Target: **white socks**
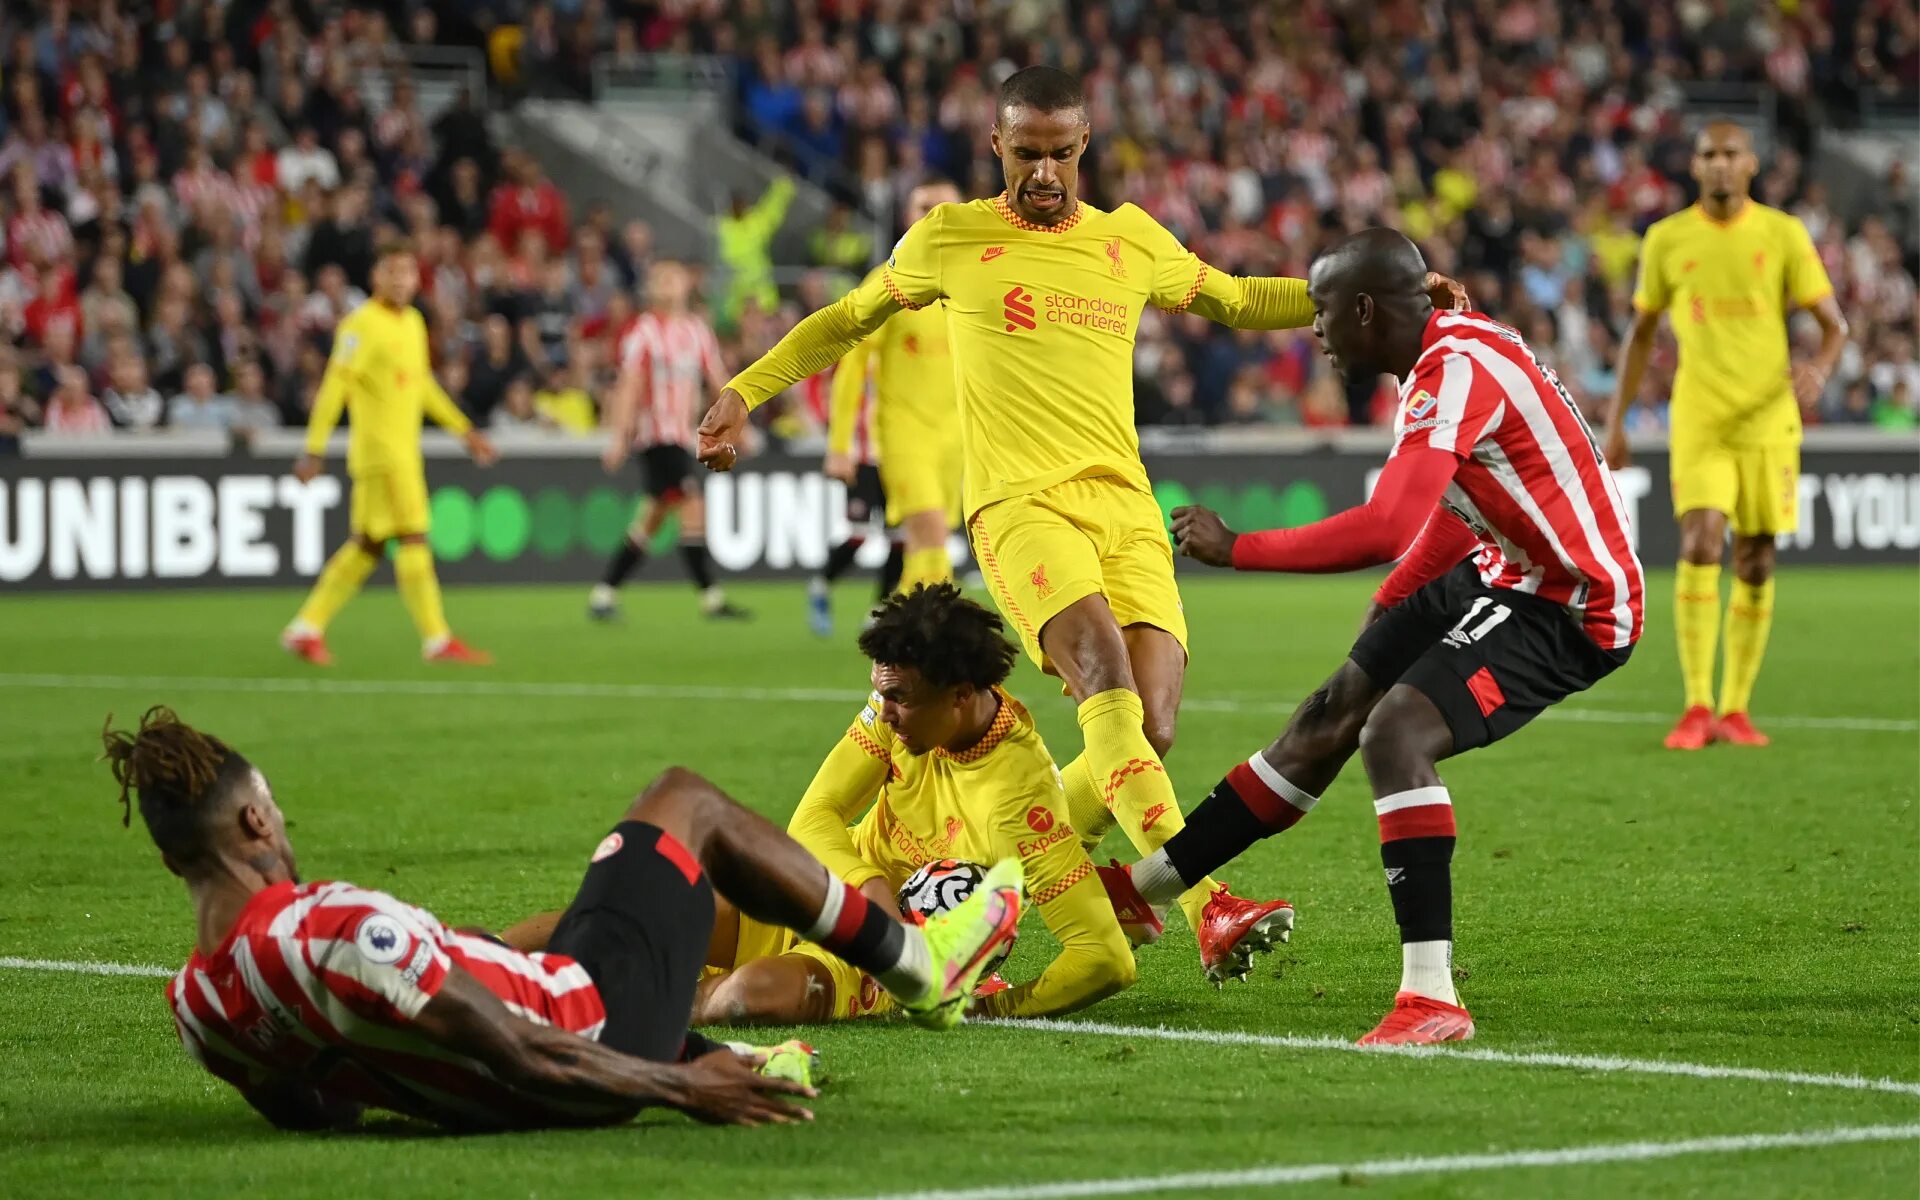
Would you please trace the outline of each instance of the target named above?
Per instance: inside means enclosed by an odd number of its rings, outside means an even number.
[[[1157,911],[1177,900],[1190,886],[1182,880],[1162,847],[1134,864],[1130,869],[1131,879],[1137,891]]]
[[[1418,994],[1458,1007],[1459,1003],[1453,980],[1450,940],[1403,943],[1403,974],[1399,990]]]

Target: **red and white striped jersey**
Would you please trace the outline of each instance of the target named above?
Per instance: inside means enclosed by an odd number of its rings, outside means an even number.
[[[504,1085],[477,1062],[440,1048],[413,1030],[412,1023],[457,966],[465,969],[521,1018],[596,1038],[607,1016],[600,995],[584,968],[564,955],[519,953],[489,939],[450,931],[430,914],[387,895],[342,882],[273,885],[251,898],[224,944],[210,956],[196,952],[166,988],[179,1036],[192,1056],[214,1074],[244,1092],[294,1080],[332,1104],[358,1103],[464,1129],[612,1122],[632,1112],[529,1095]]]
[[[1517,332],[1478,313],[1436,313],[1427,326],[1422,353],[1401,392],[1394,451],[1426,447],[1449,450],[1462,460],[1442,500],[1482,541],[1475,559],[1485,584],[1540,596],[1566,606],[1581,620],[1585,632],[1602,648],[1618,649],[1633,645],[1643,630],[1644,575],[1632,543],[1627,511],[1589,427],[1553,372],[1539,362]]]
[[[636,442],[641,445],[679,445],[692,450],[695,446],[695,432],[705,409],[705,386],[709,376],[724,378],[719,343],[708,321],[692,313],[669,316],[647,311],[636,318],[620,341],[619,361],[623,373],[640,372],[645,385],[638,414]]]

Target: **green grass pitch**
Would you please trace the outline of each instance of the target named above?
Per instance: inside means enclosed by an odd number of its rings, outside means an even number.
[[[1399,959],[1358,764],[1299,829],[1257,847],[1224,874],[1242,895],[1286,894],[1301,913],[1295,943],[1220,994],[1204,985],[1184,926],[1142,953],[1139,985],[1076,1019],[1137,1028],[1128,1033],[972,1027],[944,1037],[873,1023],[813,1031],[834,1076],[811,1127],[725,1132],[659,1113],[621,1129],[465,1139],[423,1135],[396,1121],[359,1135],[307,1138],[275,1134],[177,1047],[157,979],[0,967],[0,1196],[45,1196],[661,1196],[844,1197],[1485,1153],[1496,1161],[1472,1172],[1354,1172],[1284,1190],[1393,1196],[1906,1196],[1920,1179],[1920,1129],[1893,1140],[1527,1167],[1498,1157],[1516,1151],[1920,1124],[1920,786],[1920,598],[1912,571],[1786,570],[1755,717],[1775,746],[1675,756],[1658,745],[1679,698],[1667,611],[1671,576],[1654,577],[1646,643],[1627,669],[1505,744],[1445,766],[1462,827],[1455,873],[1460,991],[1481,1025],[1475,1049],[1517,1058],[1359,1055],[1305,1039],[1356,1037],[1385,1011]],[[586,623],[583,586],[454,590],[447,600],[457,630],[501,659],[490,671],[424,667],[393,592],[377,585],[333,629],[337,669],[311,672],[281,655],[273,639],[297,598],[268,592],[0,599],[0,957],[177,966],[192,942],[188,905],[140,830],[122,830],[96,736],[109,709],[125,722],[159,701],[244,748],[277,785],[308,878],[343,878],[392,891],[451,922],[496,925],[566,901],[591,849],[637,787],[669,762],[691,764],[767,815],[783,820],[865,689],[851,631],[869,584],[848,582],[838,597],[842,637],[808,637],[797,584],[737,587],[759,620],[726,628],[702,623],[684,585],[631,588],[621,626]],[[1186,586],[1195,658],[1171,771],[1186,804],[1279,728],[1285,713],[1340,661],[1371,582],[1197,579]],[[1567,1067],[1550,1057],[1589,1055],[1909,1081],[1907,1090]],[[1070,704],[1025,665],[1015,683],[1062,761],[1080,748]],[[1294,1044],[1165,1040],[1140,1028],[1298,1035]],[[1018,976],[1051,951],[1033,923],[1011,967]],[[1227,1177],[1211,1195],[1268,1194],[1283,1181]]]

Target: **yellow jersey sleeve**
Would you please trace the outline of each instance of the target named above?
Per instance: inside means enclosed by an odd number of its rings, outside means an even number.
[[[819,768],[789,822],[788,833],[839,878],[855,888],[886,873],[861,857],[856,848],[848,826],[871,805],[892,772],[892,734],[877,722],[877,698],[872,696]]]
[[[1154,262],[1149,294],[1150,303],[1170,313],[1192,312],[1229,327],[1248,329],[1287,329],[1311,325],[1313,312],[1304,280],[1288,278],[1240,278],[1214,270],[1143,210],[1129,205],[1115,214],[1129,218],[1129,234],[1146,247]]]
[[[1657,222],[1647,230],[1641,248],[1639,273],[1632,299],[1633,306],[1640,311],[1650,313],[1665,312],[1669,307],[1672,299],[1671,286],[1664,274],[1663,259],[1667,238],[1665,222]]]
[[[1073,1011],[1091,1005],[1130,986],[1137,974],[1133,955],[1079,838],[1065,819],[1065,802],[1056,775],[1049,771],[1048,788],[1031,789],[1001,806],[998,838],[1021,860],[1029,904],[1035,907],[1062,949],[1036,979],[981,1000],[979,1012],[996,1017],[1036,1017]]]
[[[1787,298],[1797,307],[1810,308],[1834,292],[1833,286],[1806,227],[1802,221],[1789,215],[1784,221],[1787,244],[1784,248],[1784,259],[1786,264]]]
[[[850,454],[860,409],[865,399],[870,366],[876,354],[879,334],[875,334],[860,341],[838,361],[831,381],[828,437],[828,451],[837,454]],[[880,272],[876,271],[864,282],[871,283]]]
[[[308,454],[317,457],[324,455],[327,442],[345,410],[349,393],[358,381],[358,364],[362,351],[357,310],[343,319],[336,328],[333,348],[310,414],[305,447]]]

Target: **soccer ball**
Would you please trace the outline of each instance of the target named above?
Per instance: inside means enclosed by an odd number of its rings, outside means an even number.
[[[965,902],[985,878],[986,870],[977,864],[957,859],[939,859],[923,865],[902,885],[897,894],[900,909],[908,919],[920,924]],[[1003,964],[1013,948],[1013,938],[1009,940],[989,963],[982,974],[991,974]]]

